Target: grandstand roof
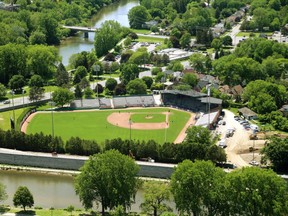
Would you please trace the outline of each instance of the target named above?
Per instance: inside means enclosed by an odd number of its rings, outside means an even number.
[[[210,103],[213,104],[222,104],[222,100],[217,98],[210,97]],[[209,97],[203,97],[200,99],[202,103],[209,103]]]
[[[189,96],[194,97],[202,97],[207,95],[208,94],[198,92],[194,90],[185,91],[173,90],[164,90],[160,92],[162,93],[160,94],[164,93],[163,94],[167,93],[169,94],[173,94],[177,95],[177,94]]]
[[[209,114],[205,114],[200,117],[195,124],[195,126],[208,126],[208,121],[210,124],[216,121],[217,120],[218,112],[218,111],[216,112],[212,112]]]

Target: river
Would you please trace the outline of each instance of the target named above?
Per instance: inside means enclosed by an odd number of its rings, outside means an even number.
[[[96,15],[92,17],[91,21],[91,25],[98,28],[102,26],[100,25],[107,20],[114,20],[119,22],[122,26],[129,27],[128,14],[129,10],[135,6],[139,5],[139,0],[121,0],[120,2],[107,6],[101,9]],[[62,58],[62,62],[66,67],[69,63],[69,59],[72,54],[78,53],[84,51],[91,51],[94,47],[94,43],[93,45],[95,33],[89,33],[89,38],[84,38],[83,33],[79,33],[77,36],[69,38],[61,42],[60,46],[58,46],[59,54]]]
[[[6,191],[8,195],[8,199],[0,204],[3,204],[13,206],[13,196],[19,186],[26,186],[31,192],[34,198],[34,207],[51,208],[65,208],[71,205],[77,208],[83,209],[83,207],[79,200],[79,198],[76,194],[74,188],[74,181],[72,176],[57,174],[48,174],[25,171],[15,171],[11,170],[7,171],[3,170],[0,170],[0,182],[6,186]],[[139,212],[141,211],[139,207],[143,200],[144,195],[143,190],[139,189],[137,193],[135,199],[135,203],[131,207],[131,211],[135,212]],[[167,203],[175,210],[175,204],[172,202]]]

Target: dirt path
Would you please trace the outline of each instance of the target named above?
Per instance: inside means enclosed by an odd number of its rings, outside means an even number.
[[[38,112],[33,112],[35,113],[30,114],[28,118],[26,119],[21,128],[21,132],[22,132],[26,133],[28,125],[33,118],[37,113]]]
[[[187,128],[191,125],[195,125],[196,121],[195,118],[196,114],[195,113],[191,113],[190,116],[190,118],[184,127],[181,131],[177,138],[175,139],[174,143],[177,144],[181,143],[185,138],[186,136],[186,132]]]

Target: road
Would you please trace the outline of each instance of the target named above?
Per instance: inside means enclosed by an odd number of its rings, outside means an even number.
[[[237,35],[240,31],[240,29],[242,22],[238,23],[237,25],[233,26],[233,27],[230,33],[226,34],[232,38],[232,45],[236,46],[242,38],[243,37],[237,37]]]
[[[6,104],[2,103],[5,101],[0,102],[0,111],[1,113],[1,109],[7,108],[8,107],[12,107],[13,105],[13,100],[14,102],[14,106],[23,105],[23,107],[28,105],[31,101],[30,101],[28,96],[23,96],[25,97],[19,97],[12,99],[14,100],[10,99],[10,104]],[[44,97],[41,99],[44,100],[50,99],[51,95],[51,92],[46,92],[45,94],[44,92]]]

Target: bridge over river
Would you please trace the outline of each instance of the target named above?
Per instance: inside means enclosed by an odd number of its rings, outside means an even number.
[[[66,26],[64,25],[61,27],[75,31],[80,31],[84,32],[84,37],[87,38],[88,38],[88,33],[91,32],[95,32],[99,30],[99,28],[84,27],[78,26]]]

